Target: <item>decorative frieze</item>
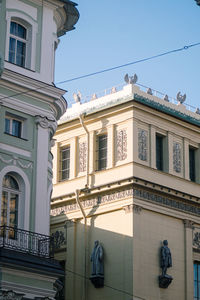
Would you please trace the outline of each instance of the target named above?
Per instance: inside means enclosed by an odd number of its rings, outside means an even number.
[[[143,189],[133,188],[114,193],[106,194],[82,201],[82,206],[85,208],[94,207],[106,203],[113,201],[124,199],[128,197],[134,197],[162,206],[170,208],[174,210],[178,210],[187,213],[195,215],[200,216],[200,207],[196,206],[185,201],[177,200],[160,195]],[[51,209],[51,216],[55,216],[63,214],[80,209],[75,202],[71,203],[61,207]],[[187,223],[190,221],[185,221],[185,226],[192,226],[192,223]],[[138,210],[138,214],[141,209],[135,205],[134,211]]]
[[[117,159],[118,161],[125,160],[127,157],[127,133],[125,129],[117,131]]]
[[[144,190],[140,189],[134,189],[133,196],[140,199],[152,202],[156,204],[174,209],[181,211],[199,216],[200,216],[200,207],[190,204],[186,202],[181,201],[172,199],[158,194],[153,194],[155,193]]]
[[[200,249],[200,228],[194,228],[193,235],[193,246],[198,249]]]
[[[175,172],[180,173],[181,173],[181,167],[182,169],[181,164],[181,144],[177,142],[174,142],[173,145],[173,168]]]
[[[27,164],[22,163],[20,159],[16,156],[15,155],[10,158],[7,159],[2,156],[4,155],[0,155],[0,161],[1,161],[6,164],[13,164],[15,166],[19,165],[21,168],[26,169],[30,169],[28,168],[32,169],[33,167],[33,166],[32,162],[28,162]]]
[[[66,245],[66,239],[64,235],[64,232],[59,230],[57,230],[57,231],[51,234],[51,236],[53,240],[54,249],[56,250],[61,248],[62,246]]]
[[[138,131],[138,155],[139,159],[143,161],[147,161],[148,149],[148,132],[145,130],[139,128]]]
[[[80,172],[84,172],[86,171],[86,167],[87,151],[87,146],[86,142],[83,142],[79,144],[79,170]]]
[[[94,198],[89,199],[81,202],[84,209],[85,208],[86,208],[98,206],[102,204],[107,203],[112,201],[121,200],[121,199],[133,196],[133,188],[113,193],[97,196]],[[80,209],[79,208],[78,205],[74,202],[61,207],[55,208],[51,210],[51,215],[54,216],[60,215],[69,212]]]

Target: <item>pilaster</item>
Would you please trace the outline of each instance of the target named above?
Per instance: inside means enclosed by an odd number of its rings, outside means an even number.
[[[36,188],[35,211],[35,232],[49,235],[49,208],[48,210],[50,200],[47,195],[48,185],[48,153],[47,149],[49,149],[49,131],[52,127],[52,122],[45,117],[40,116],[36,116],[35,121],[37,128],[37,149],[36,172]]]
[[[184,220],[183,221],[184,225],[184,229],[185,245],[184,244],[185,252],[185,300],[193,300],[193,247],[192,249],[193,241],[193,233],[192,235],[193,225],[194,223],[191,221],[186,219]]]

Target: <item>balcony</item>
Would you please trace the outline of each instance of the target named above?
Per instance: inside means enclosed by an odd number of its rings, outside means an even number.
[[[20,229],[14,227],[10,227],[3,225],[4,226],[0,226],[0,249],[2,248],[28,254],[43,258],[53,258],[54,256],[54,238],[49,236],[40,234],[33,232]]]

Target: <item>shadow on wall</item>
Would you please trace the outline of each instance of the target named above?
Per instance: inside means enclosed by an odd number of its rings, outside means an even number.
[[[131,214],[127,217],[123,211],[116,211],[118,212],[95,216],[87,219],[87,223],[85,226],[81,220],[67,222],[67,251],[66,274],[66,300],[70,299],[77,300],[83,299],[87,300],[102,299],[111,299],[128,300],[133,299],[133,263],[132,259],[133,255],[133,250],[132,227]],[[104,252],[104,288],[95,288],[89,279],[92,272],[92,268],[91,255],[94,247],[94,243],[97,239],[103,248]],[[119,221],[120,214],[124,214],[124,220]],[[125,233],[127,225],[127,235]]]

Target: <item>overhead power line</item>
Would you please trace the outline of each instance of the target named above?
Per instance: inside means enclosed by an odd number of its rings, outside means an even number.
[[[200,42],[197,43],[188,45],[181,48],[176,49],[164,52],[156,55],[141,59],[135,61],[120,65],[105,69],[91,73],[83,75],[66,80],[62,81],[56,83],[57,85],[73,81],[96,75],[110,71],[125,67],[132,65],[150,60],[163,56],[173,53],[178,52],[185,50],[187,50],[192,47],[199,45],[200,45]]]
[[[175,49],[161,53],[156,55],[141,59],[135,61],[120,65],[105,69],[91,73],[90,73],[76,77],[69,79],[64,80],[56,83],[58,85],[70,82],[81,79],[93,76],[110,71],[125,67],[136,64],[154,59],[160,57],[170,54],[178,52],[185,50],[187,50],[192,47],[194,47],[200,45],[200,42],[192,44],[188,45],[187,45],[181,48]],[[26,91],[13,94],[9,96],[1,97],[0,100],[2,100],[10,98],[21,95],[23,95],[36,91],[47,88],[47,86],[46,85],[33,89],[27,89]]]

